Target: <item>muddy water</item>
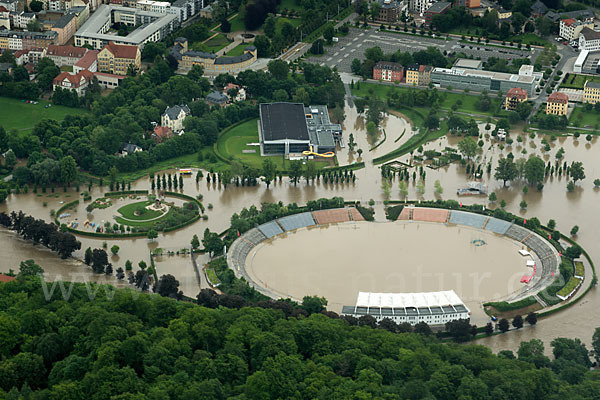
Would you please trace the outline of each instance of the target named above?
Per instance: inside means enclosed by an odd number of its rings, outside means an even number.
[[[480,324],[488,321],[481,305],[486,300],[502,297],[521,288],[519,281],[522,275],[529,272],[522,257],[518,254],[519,246],[505,237],[462,226],[447,226],[443,224],[419,222],[373,223],[364,222],[334,225],[327,228],[304,229],[266,242],[250,253],[247,259],[248,271],[252,278],[286,297],[300,299],[307,294],[315,294],[328,298],[328,309],[339,313],[343,305],[354,305],[358,291],[375,292],[423,292],[455,290],[471,311],[473,322]],[[487,244],[480,246],[474,245],[473,240],[483,240]],[[297,256],[299,247],[305,249],[304,256]],[[426,251],[427,246],[436,245],[436,251]],[[413,251],[420,248],[424,251]]]
[[[554,161],[556,153],[561,146],[565,149],[565,161],[583,161],[587,177],[572,194],[566,192],[566,177],[548,178],[542,193],[531,187],[527,194],[523,194],[521,181],[502,189],[502,183],[493,180],[493,174],[484,173],[483,178],[498,197],[507,201],[506,210],[525,217],[537,216],[544,224],[551,218],[556,220],[558,229],[567,233],[574,224],[581,227],[577,239],[597,262],[600,258],[600,250],[597,245],[597,228],[600,224],[600,214],[597,210],[600,192],[593,188],[593,180],[600,177],[599,145],[596,137],[590,144],[581,136],[578,141],[571,137],[550,141],[551,149],[547,155],[542,149],[541,136],[531,139],[524,133],[522,143],[518,143],[513,132],[514,144],[501,150],[498,144],[492,145],[485,136],[484,156],[494,167],[500,157],[512,152],[516,159],[538,153],[546,160]],[[377,202],[376,209],[380,209],[384,196],[379,169],[367,162],[367,167],[356,172],[357,180],[355,184],[323,184],[320,180],[311,185],[302,181],[296,187],[286,179],[278,180],[268,189],[263,185],[255,187],[238,187],[231,185],[225,190],[219,184],[209,183],[204,179],[197,185],[193,177],[185,177],[183,193],[193,196],[203,195],[203,205],[214,204],[213,210],[207,209],[208,221],[200,220],[179,231],[162,234],[153,242],[143,238],[123,240],[106,239],[108,249],[115,243],[122,248],[112,261],[115,267],[122,266],[128,258],[136,265],[141,260],[149,261],[149,251],[156,247],[175,248],[188,247],[193,234],[198,234],[200,239],[205,228],[220,232],[228,227],[231,214],[251,205],[275,201],[305,203],[309,200],[321,197],[342,196],[347,199],[366,201],[373,199]],[[595,326],[600,326],[600,297],[597,289],[592,289],[583,302],[546,320],[540,321],[537,327],[513,334],[496,336],[481,341],[496,350],[507,348],[516,349],[521,340],[537,337],[548,343],[557,336],[579,337],[589,344]],[[457,199],[456,190],[468,181],[464,168],[456,163],[436,170],[426,167],[425,192],[422,197],[417,194],[416,183],[411,178],[408,185],[410,199]],[[58,209],[62,202],[69,202],[80,196],[72,190],[66,194],[59,189],[52,198],[49,193],[38,196],[31,194],[10,195],[6,202],[0,204],[0,211],[22,210],[28,214],[50,220],[49,209]],[[0,269],[4,270],[18,265],[21,260],[33,258],[47,269],[49,265],[57,265],[64,272],[80,269],[46,251],[37,251],[30,245],[17,246],[13,240],[1,240],[0,246],[3,256]],[[451,136],[431,143],[424,148],[441,150],[448,146],[455,147],[460,138]],[[105,240],[80,237],[83,249],[74,255],[81,258],[86,247],[99,248]],[[372,161],[365,135],[358,135],[359,128],[355,128],[355,140],[360,143],[365,161]],[[360,126],[361,122],[352,108],[347,108],[345,126]],[[172,270],[183,277],[193,274],[192,266],[181,261],[181,266]],[[150,189],[149,179],[145,178],[132,183],[132,189]],[[398,179],[392,181],[391,198],[399,198]],[[98,198],[110,188],[92,188],[92,199]],[[461,198],[462,203],[486,203],[485,198]],[[434,184],[439,179],[444,190],[442,194],[435,193]],[[339,155],[340,164],[349,158],[346,147]],[[401,132],[386,129],[388,140]],[[519,203],[524,198],[528,204],[527,210],[520,210]],[[411,159],[409,154],[401,160]],[[188,291],[193,292],[191,284]]]

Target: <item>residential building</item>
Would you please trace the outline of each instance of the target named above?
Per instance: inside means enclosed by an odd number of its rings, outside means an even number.
[[[65,66],[72,66],[80,60],[88,51],[88,49],[79,47],[69,46],[50,45],[47,49],[47,57],[51,59],[56,65],[60,67]]]
[[[22,11],[23,7],[20,0],[0,0],[0,7],[4,7],[6,9],[10,12],[14,13]]]
[[[157,42],[163,39],[179,25],[179,21],[176,15],[169,13],[164,14],[127,7],[102,4],[98,9],[83,25],[75,34],[75,46],[91,45],[95,49],[101,49],[110,42],[117,44],[139,46],[141,49],[146,42]],[[119,23],[129,25],[133,25],[137,27],[133,32],[126,36],[118,36],[109,33],[110,28],[114,23]]]
[[[595,16],[593,12],[589,9],[582,10],[578,10],[569,12],[556,12],[549,10],[544,16],[549,19],[556,25],[558,25],[561,19],[574,19],[579,20],[585,22],[594,22]]]
[[[581,31],[579,38],[579,50],[597,51],[600,50],[600,32],[592,30],[588,27],[584,27]]]
[[[98,53],[97,59],[98,61],[98,70],[101,72],[105,72],[118,75],[126,75],[130,65],[132,65],[139,70],[141,66],[141,53],[138,46],[126,45],[120,45],[110,42]]]
[[[595,104],[600,102],[600,82],[593,81],[587,80],[584,85],[583,103],[588,103]]]
[[[97,72],[97,56],[99,52],[96,50],[88,50],[85,55],[76,62],[73,66],[73,72],[76,73],[83,70],[87,70],[91,72]]]
[[[419,14],[421,14],[425,12],[431,5],[431,0],[409,0],[408,5],[409,11]]]
[[[451,7],[451,3],[446,1],[440,1],[432,4],[424,13],[425,23],[429,25],[431,24],[434,16],[443,14],[447,12]]]
[[[373,67],[373,80],[379,80],[393,82],[401,82],[404,77],[404,69],[402,65],[398,63],[391,62],[385,61],[380,61]]]
[[[207,6],[202,8],[199,13],[200,17],[203,18],[212,19],[213,13],[213,9],[211,5],[207,5]]]
[[[12,20],[13,28],[23,29],[27,29],[28,23],[31,21],[36,19],[36,14],[31,12],[27,12],[21,11],[22,12],[13,13],[11,14]]]
[[[228,106],[229,102],[229,97],[225,94],[221,92],[217,91],[213,91],[207,95],[205,99],[206,103],[210,105],[218,105],[222,107]]]
[[[0,282],[5,283],[12,281],[14,281],[16,278],[13,276],[6,275],[4,274],[0,274]]]
[[[295,154],[300,155],[304,151],[312,150],[317,153],[335,152],[335,142],[341,138],[342,129],[340,125],[331,123],[326,106],[312,106],[306,107],[300,103],[264,103],[259,105],[260,120],[259,125],[259,137],[262,155],[286,155]]]
[[[420,65],[419,70],[419,78],[418,85],[425,86],[429,85],[431,81],[431,72],[433,68],[432,66],[428,65]]]
[[[136,4],[136,8],[144,11],[148,11],[156,13],[166,14],[169,9],[171,4],[169,2],[165,2],[149,0],[138,0]]]
[[[402,7],[401,3],[395,0],[378,0],[379,6],[380,6],[377,20],[389,24],[396,24],[398,21],[401,14]]]
[[[409,66],[408,67],[407,65],[405,75],[406,73],[406,83],[412,85],[418,85],[419,83],[419,69],[420,65],[418,64],[414,64]]]
[[[546,106],[546,114],[549,114],[561,116],[567,114],[568,106],[568,95],[564,93],[560,92],[555,92],[550,94],[547,101]]]
[[[494,5],[492,6],[488,6],[488,12],[490,12],[494,10],[498,13],[498,18],[499,22],[507,20],[512,17],[512,11],[508,10],[506,10],[500,6],[498,5]]]
[[[134,144],[128,143],[123,143],[121,147],[119,152],[121,156],[125,156],[130,155],[136,152],[140,152],[144,150],[139,146]]]
[[[14,52],[14,54],[17,65],[24,65],[29,63],[36,64],[39,60],[47,55],[47,50],[42,48],[37,49],[19,50]]]
[[[162,143],[168,140],[173,137],[173,132],[169,127],[161,126],[156,126],[151,136],[153,140],[156,144]]]
[[[191,115],[191,111],[187,105],[176,105],[171,107],[167,107],[164,112],[161,116],[161,126],[170,128],[172,131],[177,132],[183,130],[183,122],[187,116]]]
[[[456,4],[460,7],[464,7],[468,9],[472,9],[479,8],[481,7],[481,3],[480,0],[458,0]]]
[[[79,96],[83,96],[87,87],[93,76],[94,73],[84,70],[75,74],[64,71],[54,78],[53,83],[53,89],[55,90],[59,88],[70,90],[74,90]]]
[[[548,10],[547,6],[539,0],[537,0],[531,7],[531,17],[536,18],[543,16]]]
[[[15,51],[18,50],[27,50],[41,48],[46,48],[50,45],[55,43],[58,34],[52,31],[40,32],[5,31],[0,29],[0,49],[6,49]]]
[[[194,65],[198,65],[202,66],[206,74],[215,74],[228,73],[235,74],[245,69],[257,60],[257,50],[255,46],[250,45],[244,49],[244,53],[239,56],[224,56],[218,57],[214,54],[210,53],[188,50],[188,42],[186,38],[180,37],[175,39],[174,46],[169,49],[169,53],[177,60],[179,69],[183,71],[189,71]]]
[[[434,68],[431,73],[431,83],[445,88],[450,86],[455,89],[469,89],[473,91],[500,91],[505,92],[514,87],[519,87],[527,91],[530,96],[534,93],[535,84],[537,80],[537,76],[519,75],[490,71],[459,68],[454,67],[450,69],[444,68]]]
[[[559,27],[559,36],[570,42],[579,38],[581,31],[586,27],[593,30],[594,26],[593,21],[589,22],[581,21],[570,18],[568,19],[561,19]]]
[[[343,306],[341,314],[359,318],[366,315],[372,316],[378,321],[388,318],[398,324],[407,323],[414,325],[421,322],[431,325],[443,325],[451,321],[462,319],[470,320],[470,311],[454,291],[412,293],[379,293],[359,292],[355,306]]]
[[[9,30],[11,29],[11,22],[10,13],[7,8],[3,7],[5,6],[0,6],[0,29]]]
[[[527,101],[528,96],[527,91],[521,88],[512,88],[508,90],[505,100],[504,106],[506,110],[515,110],[520,103]]]
[[[236,92],[235,96],[233,96],[232,100],[236,102],[242,101],[246,100],[246,92],[244,88],[238,85],[232,83],[228,83],[223,89],[223,93],[228,95],[230,97],[229,93],[231,90],[235,90]]]

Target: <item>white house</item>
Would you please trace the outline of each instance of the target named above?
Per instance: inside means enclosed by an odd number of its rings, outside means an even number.
[[[167,107],[165,111],[161,116],[161,126],[169,127],[173,132],[177,132],[183,130],[183,122],[185,118],[189,115],[191,115],[191,111],[187,105],[176,105],[172,107]]]
[[[592,29],[594,28],[594,22],[587,22],[579,21],[571,18],[569,19],[564,19],[560,21],[559,30],[559,36],[565,39],[570,42],[570,41],[578,39],[582,30],[586,27]]]
[[[595,31],[585,26],[581,31],[579,38],[579,49],[583,51],[583,50],[594,51],[600,50],[600,32]]]
[[[80,96],[84,95],[87,88],[93,76],[92,72],[84,70],[75,74],[64,71],[53,79],[53,89],[62,88],[62,89],[73,90]]]

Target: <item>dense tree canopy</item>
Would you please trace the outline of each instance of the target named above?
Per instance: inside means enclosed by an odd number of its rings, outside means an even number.
[[[443,344],[426,333],[395,333],[383,328],[372,328],[367,320],[331,318],[317,312],[307,317],[284,313],[286,301],[280,301],[281,308],[207,308],[151,294],[134,294],[132,290],[99,289],[91,300],[84,284],[75,284],[67,300],[58,289],[46,300],[39,279],[25,278],[0,285],[0,355],[0,397],[39,399],[184,399],[195,398],[218,399],[331,399],[335,398],[438,399],[593,399],[600,390],[598,371],[588,371],[590,362],[586,349],[577,339],[557,339],[552,343],[554,359],[545,358],[541,341],[524,342],[516,360],[510,351],[496,357],[484,346]],[[215,302],[209,291],[204,291],[203,302]]]

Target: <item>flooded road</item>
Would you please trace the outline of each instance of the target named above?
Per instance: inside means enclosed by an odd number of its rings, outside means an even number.
[[[521,289],[523,284],[519,283],[521,276],[530,272],[518,252],[521,246],[506,237],[464,226],[450,226],[436,223],[399,221],[387,223],[356,222],[298,230],[263,242],[251,251],[246,261],[247,271],[254,281],[262,284],[286,297],[300,300],[307,294],[322,296],[328,298],[328,309],[340,314],[343,305],[355,305],[358,291],[368,292],[403,293],[444,291],[453,289],[472,312],[472,321],[479,325],[487,323],[488,319],[482,308],[483,302],[502,297]],[[481,239],[486,243],[480,246],[472,243]],[[435,246],[437,251],[427,251],[428,246]]]
[[[599,144],[596,137],[590,143],[584,138],[562,137],[554,141],[541,135],[531,140],[527,134],[522,134],[522,142],[518,142],[516,133],[511,133],[512,146],[491,142],[488,134],[482,131],[484,144],[478,163],[483,165],[483,179],[498,196],[498,202],[490,205],[485,197],[458,198],[455,191],[470,180],[463,165],[455,163],[436,169],[425,166],[424,194],[417,193],[419,179],[413,180],[412,174],[417,168],[410,170],[411,178],[408,182],[408,199],[456,199],[466,204],[488,204],[490,208],[498,207],[501,200],[506,200],[506,210],[524,217],[538,217],[543,224],[554,218],[560,231],[567,234],[575,224],[581,228],[576,239],[590,254],[594,261],[600,260],[597,231],[600,224],[599,200],[600,192],[592,183],[600,174]],[[172,249],[188,248],[194,233],[201,237],[206,227],[220,233],[228,227],[231,215],[253,204],[257,206],[264,202],[304,203],[322,197],[342,196],[347,200],[359,200],[365,204],[371,199],[375,201],[377,210],[381,210],[385,194],[383,190],[380,169],[372,164],[372,158],[383,154],[394,147],[381,147],[370,153],[364,126],[355,110],[347,107],[344,136],[352,132],[366,162],[366,168],[355,171],[357,179],[355,183],[324,183],[320,179],[308,184],[303,180],[295,186],[286,178],[274,182],[268,190],[264,184],[252,187],[229,185],[226,190],[219,184],[202,179],[197,185],[193,176],[184,177],[184,188],[181,192],[191,196],[202,195],[208,220],[200,220],[180,230],[159,235],[155,242],[145,238],[127,239],[98,239],[79,237],[83,248],[74,255],[81,259],[86,247],[99,248],[106,242],[108,249],[116,243],[121,250],[111,261],[115,267],[124,266],[126,260],[131,260],[135,269],[140,260],[149,261],[150,251],[157,247]],[[548,344],[556,336],[579,337],[589,345],[595,327],[600,325],[600,296],[594,287],[582,302],[545,320],[541,320],[536,327],[481,340],[495,351],[503,349],[516,350],[520,341],[536,337]],[[531,186],[525,195],[522,181],[512,182],[505,188],[493,178],[493,169],[500,158],[512,153],[516,159],[538,154],[547,162],[555,163],[557,151],[564,147],[564,157],[560,162],[582,161],[585,168],[586,179],[578,183],[574,192],[567,192],[565,175],[548,177],[541,193]],[[82,271],[81,264],[70,260],[64,261],[44,249],[38,249],[1,229],[0,250],[3,256],[0,270],[17,269],[20,261],[33,258],[51,274],[53,269],[62,276]],[[26,213],[50,221],[50,209],[58,210],[62,202],[69,202],[82,197],[72,189],[64,194],[61,187],[53,193],[12,194],[0,207],[0,211],[22,210]],[[180,281],[185,292],[193,298],[200,285],[194,286],[195,272],[188,258],[167,258],[156,265],[160,274],[172,272]],[[388,145],[401,135],[408,123],[397,117],[393,120],[388,117],[386,132]],[[424,149],[443,150],[447,146],[455,148],[462,137],[448,136],[426,145]],[[147,177],[132,183],[132,190],[150,190],[150,182]],[[396,177],[391,183],[390,197],[397,200],[400,196],[399,181]],[[338,154],[340,164],[352,163],[347,147]],[[91,193],[92,199],[100,197],[110,188],[93,186]],[[434,243],[423,247],[415,247],[418,253],[440,245]],[[410,161],[419,151],[401,157],[401,161]],[[113,215],[102,216],[95,210],[90,217],[105,219]],[[434,184],[436,180],[440,181],[443,193],[436,192]],[[549,143],[550,151],[544,151],[543,138]],[[521,200],[527,201],[527,210],[519,207]],[[491,163],[491,173],[485,172],[487,163]],[[84,266],[91,279],[95,276]],[[80,206],[83,210],[88,203],[83,201]],[[352,304],[355,300],[354,295],[347,300]],[[82,213],[79,218],[89,217]],[[402,139],[394,145],[401,145]]]

